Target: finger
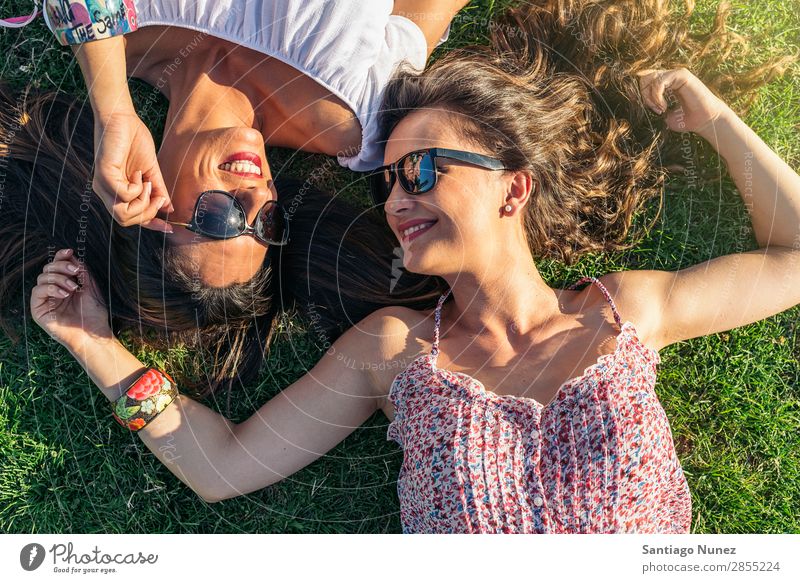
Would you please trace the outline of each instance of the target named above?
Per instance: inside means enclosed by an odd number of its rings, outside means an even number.
[[[143,223],[141,222],[148,220],[153,217],[142,217],[143,212],[147,209],[150,204],[150,195],[152,187],[151,183],[145,182],[140,196],[128,203],[122,202],[116,203],[113,207],[112,213],[116,221],[123,226],[130,226]]]
[[[168,223],[162,219],[156,217],[148,221],[141,223],[141,226],[150,230],[167,233],[173,233],[174,231],[173,227]]]
[[[117,198],[126,202],[130,202],[143,195],[147,182],[143,182],[143,173],[141,170],[137,170],[134,174],[131,182],[124,181],[123,184],[124,188],[117,191]]]
[[[83,266],[82,260],[75,257],[73,249],[62,249],[56,253],[52,261],[43,267],[43,272],[52,268],[48,266],[63,265],[63,268],[66,272],[74,275],[79,273]],[[62,269],[56,270],[63,273]]]
[[[79,287],[78,283],[73,278],[73,276],[54,272],[44,272],[37,277],[37,285],[52,286],[56,286],[70,293],[78,289]]]
[[[655,70],[645,70],[637,73],[639,77],[640,94],[645,105],[656,113],[660,113],[658,104],[654,100],[652,92],[653,84],[658,75],[659,71]]]
[[[639,80],[640,88],[644,89],[651,84],[655,76],[660,70],[654,69],[646,69],[635,72]]]
[[[43,283],[35,286],[32,291],[32,299],[35,298],[40,301],[52,298],[57,299],[63,299],[71,296],[74,290],[54,284]]]
[[[164,205],[164,198],[153,197],[149,208],[143,213],[141,225],[146,228],[161,232],[172,233],[173,229],[171,225],[162,219],[157,217],[157,214]]]
[[[133,178],[133,182],[129,182],[128,177],[120,173],[117,169],[109,170],[104,170],[100,169],[95,175],[93,183],[93,188],[97,194],[102,197],[107,208],[120,201],[129,202],[142,195],[143,184],[141,180],[141,172],[137,171]]]
[[[48,312],[58,308],[63,300],[70,296],[72,293],[57,286],[45,285],[38,285],[33,287],[31,292],[30,305],[31,310],[34,315],[41,310],[42,306],[47,304],[51,304],[45,312]]]
[[[34,290],[38,290],[36,295],[40,300],[57,299],[64,299],[69,297],[73,294],[75,290],[55,284],[45,283],[35,286]],[[32,298],[34,297],[32,293]]]
[[[165,198],[164,201],[158,210],[162,210],[168,213],[174,212],[175,209],[171,202],[170,198]]]
[[[83,266],[82,261],[75,257],[72,249],[63,249],[56,253],[53,260],[44,266],[42,272],[45,273],[59,273],[65,275],[74,277],[79,275]]]
[[[44,266],[43,273],[52,273],[61,274],[67,276],[75,276],[80,272],[80,268],[76,263],[71,260],[62,260],[58,261],[55,261]]]
[[[164,198],[165,200],[161,208],[170,212],[174,212],[174,207],[172,206],[171,199],[157,161],[154,166],[145,178],[152,183],[153,187],[152,192],[153,196]]]
[[[665,81],[667,73],[663,71],[655,75],[651,84],[649,85],[648,90],[649,99],[653,106],[654,111],[660,114],[664,113],[668,107],[667,101],[664,96],[665,87],[666,87]]]
[[[144,185],[142,194],[128,204],[128,212],[130,216],[137,217],[146,211],[151,206],[152,186],[152,182],[145,182]]]
[[[663,88],[660,94],[660,98],[665,111],[669,107],[666,98],[667,92],[671,92],[673,97],[676,97],[682,88],[686,85],[690,78],[689,73],[686,69],[675,69],[664,73],[661,77],[661,81]]]

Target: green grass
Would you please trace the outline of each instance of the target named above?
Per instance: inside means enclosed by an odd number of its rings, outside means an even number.
[[[120,430],[111,420],[106,402],[69,354],[28,324],[18,345],[0,335],[0,531],[13,533],[234,532],[400,532],[396,480],[403,453],[385,438],[387,420],[380,413],[324,458],[281,483],[245,497],[208,506],[181,484],[135,437]],[[800,533],[800,349],[797,308],[765,321],[725,333],[681,343],[663,350],[657,390],[669,417],[678,451],[692,492],[694,533]],[[741,226],[748,223],[744,209],[728,178],[691,187],[680,174],[669,181],[663,215],[649,236],[632,251],[604,257],[589,257],[571,268],[543,262],[540,269],[549,281],[559,282],[622,269],[678,269],[718,255],[754,248],[752,235],[742,236]],[[0,77],[20,88],[26,83],[83,94],[78,68],[38,22],[22,32],[0,32],[0,47],[6,59]],[[765,140],[795,166],[800,165],[800,72],[796,66],[786,77],[764,88],[746,118]],[[769,0],[762,2],[733,2],[733,28],[753,39],[754,50],[743,59],[751,65],[770,53],[797,51],[800,46],[800,5],[797,1]],[[297,322],[286,319],[260,382],[235,398],[233,419],[243,420],[264,401],[305,372],[322,353]],[[479,23],[509,1],[475,0],[455,25],[450,47],[480,38],[484,31]],[[327,163],[324,157],[273,150],[269,160],[274,171],[304,176]],[[134,91],[137,102],[149,104],[142,114],[157,134],[165,109],[163,99],[148,99],[153,90],[137,83]],[[345,188],[354,176],[338,167],[319,180],[328,188]],[[700,148],[695,156],[699,167],[712,174],[721,173],[719,161]],[[707,28],[713,14],[711,1],[700,1],[692,23]],[[30,5],[27,1],[0,2],[2,14],[23,13]],[[192,357],[178,350],[168,356],[173,364]],[[364,201],[363,185],[355,185],[348,196]],[[149,353],[139,355],[151,362],[163,362],[166,355]]]

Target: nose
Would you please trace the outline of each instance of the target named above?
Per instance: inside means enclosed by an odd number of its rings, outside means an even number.
[[[269,200],[277,200],[277,193],[272,180],[268,180],[266,185],[261,184],[235,190],[232,193],[242,206],[246,214],[248,224],[253,225],[260,210]]]
[[[413,195],[407,193],[396,181],[386,201],[384,208],[386,214],[389,215],[399,216],[411,210],[416,202]]]

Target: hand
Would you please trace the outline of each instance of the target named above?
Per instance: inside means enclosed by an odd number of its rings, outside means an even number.
[[[94,281],[85,269],[74,257],[71,248],[57,252],[52,262],[45,265],[31,294],[30,305],[33,320],[58,342],[73,351],[83,346],[86,341],[94,341],[114,338],[108,320],[108,311],[103,303],[98,289]]]
[[[700,134],[710,129],[719,118],[730,111],[729,107],[710,90],[694,75],[685,68],[670,70],[646,70],[638,73],[640,88],[645,104],[658,114],[666,114],[665,121],[670,130],[681,132],[692,132]],[[678,101],[678,106],[669,110],[666,96],[670,92]]]
[[[172,226],[156,216],[160,209],[173,210],[169,196],[157,161],[155,145],[150,132],[133,110],[122,112],[115,112],[106,116],[95,116],[95,172],[93,188],[117,222],[123,226],[140,225],[150,229],[172,233]]]

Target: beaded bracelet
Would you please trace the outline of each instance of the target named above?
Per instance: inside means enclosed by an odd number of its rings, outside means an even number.
[[[177,397],[178,393],[175,383],[170,376],[156,369],[150,368],[132,384],[127,391],[111,404],[113,409],[112,415],[122,426],[132,431],[137,432],[153,420]]]
[[[46,23],[62,45],[72,45],[106,38],[135,31],[139,27],[133,0],[44,0],[44,16]]]

